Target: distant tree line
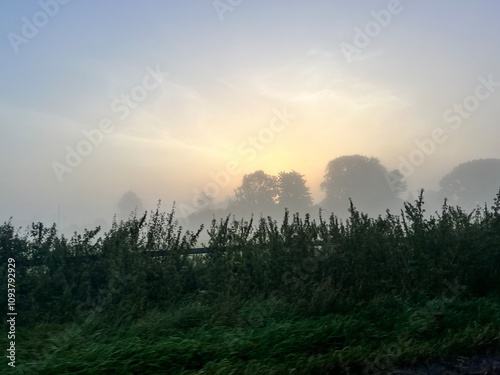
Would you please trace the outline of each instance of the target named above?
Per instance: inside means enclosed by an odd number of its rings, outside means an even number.
[[[403,195],[407,190],[407,181],[399,170],[388,170],[377,158],[359,155],[348,155],[333,159],[327,164],[323,180],[320,186],[325,195],[322,201],[314,206],[311,194],[303,175],[296,171],[280,172],[276,177],[261,170],[245,175],[240,186],[235,189],[234,195],[225,209],[215,209],[212,203],[214,198],[205,194],[199,199],[206,203],[204,208],[189,217],[196,222],[204,222],[214,216],[222,217],[232,213],[242,217],[248,217],[252,214],[267,216],[281,216],[286,208],[292,213],[317,213],[321,208],[340,217],[347,216],[351,200],[359,210],[373,216],[384,214],[386,210],[399,211],[403,206]],[[500,186],[500,159],[479,159],[460,164],[439,181],[440,191],[426,191],[427,204],[434,209],[439,209],[447,198],[449,204],[459,206],[466,210],[470,210],[491,201]],[[410,191],[406,200],[413,201],[413,196]]]

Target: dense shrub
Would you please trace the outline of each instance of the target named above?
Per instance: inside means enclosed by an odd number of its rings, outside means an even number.
[[[389,295],[407,299],[428,299],[447,294],[479,296],[500,293],[500,191],[492,208],[485,207],[469,213],[445,203],[438,215],[428,217],[424,212],[423,191],[415,203],[405,203],[405,210],[398,215],[387,212],[385,217],[371,218],[357,211],[351,202],[350,217],[344,223],[332,214],[327,221],[320,214],[319,221],[289,215],[287,211],[280,225],[268,216],[257,221],[213,220],[208,230],[207,254],[190,254],[203,228],[196,232],[183,231],[176,221],[174,209],[168,214],[158,211],[141,217],[131,216],[128,221],[114,222],[110,231],[99,237],[100,227],[69,238],[58,236],[56,226],[48,228],[39,223],[33,225],[23,234],[8,222],[0,226],[0,262],[5,265],[8,258],[15,258],[17,276],[16,295],[20,321],[28,324],[44,322],[61,323],[86,318],[96,313],[133,317],[152,309],[163,309],[190,298],[204,299],[266,297],[295,301],[297,308],[321,315],[351,305],[367,304],[374,299]],[[2,283],[0,291],[5,296],[7,284]],[[6,271],[5,267],[0,270],[2,278]]]

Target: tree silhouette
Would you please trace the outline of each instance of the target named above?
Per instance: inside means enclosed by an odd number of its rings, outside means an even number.
[[[399,195],[406,190],[406,183],[401,173],[397,170],[389,173],[377,158],[358,155],[340,156],[330,161],[327,166],[321,188],[325,193],[325,198],[321,205],[322,208],[330,208],[338,211],[339,214],[345,213],[349,205],[349,197],[353,200],[354,205],[361,211],[371,214],[381,213],[388,208],[395,208],[400,202]]]
[[[277,202],[279,193],[277,179],[275,176],[267,175],[262,169],[246,175],[243,178],[241,186],[235,189],[235,199],[234,203],[239,207],[243,209],[249,209],[253,212],[258,212],[257,210],[267,209],[275,206]]]
[[[500,187],[500,159],[489,158],[491,159],[479,159],[466,162],[457,166],[449,173],[442,178],[439,183],[441,189],[440,192],[441,196],[448,199],[451,205],[457,205],[465,209],[471,209],[479,205],[483,206],[485,202],[492,202]]]
[[[278,176],[278,203],[280,207],[287,208],[292,212],[301,212],[308,211],[311,209],[313,202],[310,192],[302,175],[297,172],[292,170],[291,172],[280,172]]]
[[[118,204],[119,214],[121,218],[127,218],[132,212],[137,211],[138,214],[141,214],[144,210],[142,202],[135,192],[129,191],[123,195]]]

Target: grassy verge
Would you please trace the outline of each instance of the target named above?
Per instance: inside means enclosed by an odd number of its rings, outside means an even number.
[[[213,303],[194,301],[180,305],[167,311],[152,311],[137,320],[124,317],[118,322],[105,314],[87,324],[55,326],[45,324],[37,326],[27,332],[20,328],[18,373],[29,373],[33,370],[40,374],[291,374],[381,373],[395,367],[415,364],[452,355],[471,355],[498,348],[500,321],[500,298],[487,298],[464,300],[444,298],[421,303],[411,303],[388,297],[354,309],[349,313],[331,313],[320,316],[312,316],[306,311],[286,302],[254,299],[247,301],[236,300]],[[63,336],[77,331],[65,345],[57,344],[52,351],[48,337],[57,342],[56,330]]]

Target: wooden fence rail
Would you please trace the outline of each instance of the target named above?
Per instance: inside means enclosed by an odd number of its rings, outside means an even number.
[[[62,258],[66,261],[74,262],[87,260],[96,261],[104,256],[101,254],[95,254],[93,255],[70,256]],[[173,252],[168,250],[158,250],[154,251],[144,251],[135,253],[135,254],[144,256],[157,257],[162,257],[169,256]],[[193,248],[188,250],[184,250],[181,252],[187,255],[206,254],[211,253],[215,251],[221,249],[199,248]],[[43,265],[42,260],[35,259],[33,260],[29,260],[24,263],[30,267]]]
[[[216,251],[223,251],[227,250],[223,248],[208,248],[204,247],[202,248],[192,248],[188,250],[183,250],[181,254],[189,255],[206,254],[212,253]],[[91,255],[71,256],[63,258],[65,262],[66,261],[75,262],[88,260],[97,261],[104,256],[100,254]],[[143,256],[158,257],[163,257],[168,256],[172,254],[172,250],[157,250],[153,251],[145,251],[134,253]],[[28,260],[25,264],[30,267],[43,265],[43,261],[35,259],[33,260]],[[313,244],[316,246],[325,244],[321,241],[317,241]]]

